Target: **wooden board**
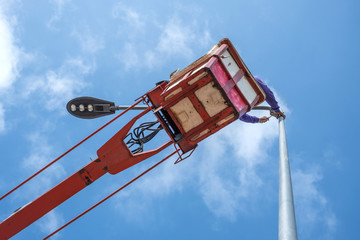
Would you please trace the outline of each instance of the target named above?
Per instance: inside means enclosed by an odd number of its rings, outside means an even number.
[[[171,107],[170,108],[170,109],[178,121],[185,132],[187,132],[203,123],[204,122],[202,118],[198,112],[196,110],[192,103],[188,97],[186,97]]]
[[[195,90],[195,94],[198,99],[201,103],[210,117],[212,117],[219,113],[228,107],[225,100],[220,91],[220,90],[215,87],[213,87],[214,83],[212,81],[207,84],[201,88],[196,91]]]

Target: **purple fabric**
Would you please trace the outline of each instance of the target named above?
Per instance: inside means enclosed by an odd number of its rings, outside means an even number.
[[[273,111],[278,112],[280,111],[280,108],[277,101],[276,100],[274,95],[270,88],[258,77],[256,75],[254,78],[263,90],[266,96],[265,100],[270,106]],[[243,114],[239,119],[242,121],[249,123],[257,123],[259,122],[259,118],[247,114]]]
[[[242,115],[239,119],[242,121],[249,123],[257,123],[259,122],[259,118],[257,117],[246,114]]]

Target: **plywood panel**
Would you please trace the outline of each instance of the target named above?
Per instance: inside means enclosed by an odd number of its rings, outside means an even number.
[[[230,115],[216,123],[216,126],[219,127],[220,126],[229,120],[234,118],[234,114],[232,114]]]
[[[213,86],[214,83],[211,80],[211,82],[207,84],[201,88],[196,91],[195,90],[195,94],[198,99],[204,107],[209,116],[212,117],[219,113],[223,110],[227,108],[227,106],[226,102],[221,93],[220,90]]]
[[[187,132],[204,122],[202,118],[198,112],[196,110],[192,103],[188,97],[186,97],[174,105],[174,106],[170,107],[170,109],[184,130],[186,132]]]
[[[191,141],[194,141],[199,138],[210,132],[210,130],[208,129],[206,129],[203,131],[199,134],[198,134],[191,139]]]
[[[182,91],[182,88],[180,87],[178,88],[165,97],[165,101],[171,98],[177,94],[178,93]]]

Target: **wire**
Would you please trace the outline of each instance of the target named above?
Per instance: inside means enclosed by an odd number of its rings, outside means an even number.
[[[138,127],[134,128],[133,132],[128,134],[125,139],[129,137],[131,138],[125,143],[128,145],[129,149],[134,146],[138,145],[138,147],[132,150],[133,154],[142,152],[143,150],[144,144],[148,142],[155,137],[155,136],[159,131],[163,129],[163,128],[160,123],[157,127],[153,128],[158,122],[159,124],[158,120],[153,122],[146,122],[139,125]],[[149,134],[145,135],[145,131],[151,132]]]
[[[117,193],[122,190],[141,177],[159,165],[172,156],[176,153],[180,151],[180,149],[177,149],[169,155],[152,166],[140,174],[124,185],[106,197],[94,205],[71,220],[43,239],[44,240],[48,239],[49,238],[58,232],[72,223],[90,211],[104,202]]]
[[[36,176],[52,165],[70,152],[76,148],[90,138],[103,129],[121,116],[138,104],[142,101],[144,100],[142,99],[140,99],[132,105],[129,108],[122,112],[104,125],[95,131],[78,143],[68,150],[41,169],[31,176],[15,187],[0,198],[1,201],[3,199],[16,190]]]

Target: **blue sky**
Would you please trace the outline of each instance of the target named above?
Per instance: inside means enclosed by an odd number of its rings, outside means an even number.
[[[134,100],[153,87],[156,82],[166,79],[173,70],[185,67],[204,54],[222,38],[229,37],[253,74],[261,77],[274,90],[282,108],[287,115],[286,124],[299,239],[355,239],[358,235],[360,191],[358,169],[359,165],[359,130],[357,123],[360,115],[357,109],[359,84],[360,2],[351,0],[303,1],[172,1],[91,1],[53,0],[42,1],[0,0],[0,146],[1,152],[0,193],[6,192],[106,122],[110,117],[92,120],[75,119],[65,111],[65,104],[73,97],[92,96],[113,101],[119,104],[132,104]],[[171,159],[87,215],[57,234],[55,239],[118,239],[277,239],[278,203],[278,130],[276,119],[262,125],[245,124],[238,121],[202,142],[192,157],[175,166]],[[12,211],[34,199],[96,157],[96,150],[136,113],[131,113],[118,121],[0,203],[0,222],[13,212]],[[17,235],[14,239],[41,239],[110,193],[167,154],[170,150],[116,175],[108,174]],[[165,136],[154,141],[160,145]]]

